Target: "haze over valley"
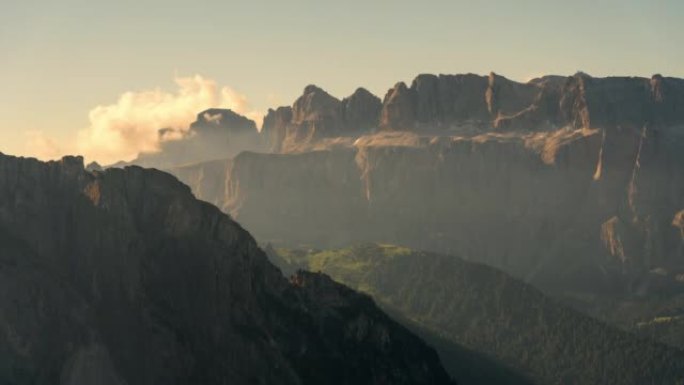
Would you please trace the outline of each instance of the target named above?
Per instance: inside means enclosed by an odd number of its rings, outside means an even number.
[[[340,384],[676,385],[684,383],[684,76],[681,20],[684,8],[679,2],[599,1],[441,2],[272,2],[255,3],[159,1],[141,3],[68,0],[57,5],[46,1],[10,4],[0,14],[1,80],[7,91],[0,96],[0,385]]]

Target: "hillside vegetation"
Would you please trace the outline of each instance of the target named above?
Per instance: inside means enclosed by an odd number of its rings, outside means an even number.
[[[272,259],[287,273],[300,269],[324,272],[336,280],[371,295],[382,307],[441,339],[442,345],[437,347],[448,370],[450,365],[443,342],[477,351],[531,377],[534,382],[548,384],[684,384],[684,353],[678,349],[645,340],[607,325],[560,304],[534,288],[495,269],[453,257],[415,251],[406,248],[387,245],[370,244],[338,250],[271,250]]]

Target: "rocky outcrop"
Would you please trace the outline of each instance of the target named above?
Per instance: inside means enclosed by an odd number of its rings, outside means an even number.
[[[529,107],[542,88],[536,83],[518,83],[493,73],[486,77],[472,74],[460,75],[435,75],[423,74],[416,77],[408,89],[404,83],[399,83],[387,93],[381,115],[381,127],[390,130],[458,129],[463,132],[489,130],[497,127],[496,121],[518,113]]]
[[[292,119],[292,107],[279,107],[275,110],[269,109],[264,119],[261,131],[261,135],[268,145],[269,150],[276,153],[281,152],[283,141],[285,140],[287,133],[287,128]]]
[[[412,82],[411,89],[416,91],[417,120],[423,127],[451,128],[470,124],[478,125],[490,116],[487,100],[488,78],[471,74],[463,75],[420,75]],[[393,125],[388,122],[388,126]]]
[[[656,126],[670,126],[682,124],[682,113],[681,106],[684,105],[684,79],[665,77],[656,73],[650,80],[650,86],[651,96],[655,102],[654,111],[654,121]]]
[[[682,252],[680,229],[672,225],[674,215],[684,207],[684,186],[682,150],[684,143],[671,136],[649,131],[644,134],[566,128],[548,132],[485,134],[469,137],[442,137],[400,133],[360,137],[352,147],[293,154],[266,154],[244,153],[235,158],[218,201],[212,200],[247,226],[260,240],[327,247],[366,241],[384,241],[459,255],[497,266],[546,288],[563,286],[599,292],[629,291],[631,277],[659,267],[667,268],[673,278],[681,269]],[[590,281],[594,286],[586,284],[586,277],[605,276]]]
[[[248,134],[254,134],[257,129],[255,122],[228,109],[220,109],[212,108],[199,113],[195,122],[194,121],[189,127],[197,134],[201,135],[206,132],[221,131],[228,131],[231,135]]]
[[[105,170],[103,168],[99,163],[95,162],[91,162],[86,166],[86,170],[91,171],[101,171]]]
[[[382,108],[382,103],[380,99],[364,88],[358,88],[352,95],[342,100],[342,116],[348,133],[364,134],[378,128],[380,112]]]
[[[488,87],[485,96],[489,113],[495,117],[511,115],[523,110],[532,104],[536,96],[540,91],[538,87],[533,84],[516,82],[491,72],[488,78]]]
[[[377,128],[381,104],[379,99],[363,88],[359,88],[351,95],[341,101],[315,85],[309,85],[304,90],[303,95],[298,98],[291,107],[281,107],[276,110],[269,110],[264,120],[262,135],[269,144],[272,151],[277,152],[297,152],[303,149],[309,149],[311,144],[331,138],[348,137],[364,134]]]
[[[409,86],[400,82],[386,94],[380,113],[378,132],[354,131],[352,137],[316,139],[316,145],[298,146],[294,139],[277,154],[245,154],[237,157],[225,179],[225,189],[208,199],[239,218],[261,239],[311,243],[327,246],[349,242],[382,240],[467,256],[499,267],[540,284],[555,285],[563,281],[584,282],[575,276],[614,275],[603,281],[615,283],[661,267],[675,275],[682,270],[682,243],[678,228],[672,225],[673,217],[683,206],[684,112],[677,107],[684,99],[684,80],[655,75],[651,79],[623,77],[595,78],[581,72],[569,77],[546,76],[521,84],[492,73],[488,76],[468,75],[419,75]],[[311,96],[298,104],[300,111],[331,111],[345,103],[328,96],[314,103]],[[343,113],[325,115],[343,119],[334,127],[344,127]],[[298,131],[291,123],[277,125]],[[299,117],[319,115],[300,112]],[[195,187],[190,177],[183,179]],[[309,93],[320,93],[315,87]]]
[[[564,88],[560,103],[562,113],[569,123],[577,127],[616,128],[620,127],[640,129],[651,120],[653,99],[650,92],[648,79],[639,78],[594,78],[582,73],[569,78]]]
[[[380,128],[387,130],[414,130],[415,116],[416,112],[414,106],[415,95],[407,87],[405,83],[400,82],[387,92],[383,102],[383,106],[380,119]]]
[[[195,199],[188,188],[166,173],[134,167],[94,172],[84,170],[82,158],[68,157],[56,163],[0,155],[0,354],[0,382],[12,384],[87,384],[91,385],[268,383],[273,384],[387,384],[450,384],[433,350],[378,310],[369,298],[359,295],[319,274],[299,273],[289,283],[269,261],[247,232],[216,208]]]
[[[560,115],[560,105],[559,101],[561,97],[563,88],[567,81],[567,77],[555,76],[546,76],[541,78],[531,80],[527,85],[533,85],[539,89],[530,105],[515,112],[510,111],[506,114],[500,114],[493,120],[493,127],[498,130],[503,131],[523,131],[538,128],[556,129],[566,124],[566,120]]]
[[[287,137],[294,142],[305,142],[324,137],[339,136],[343,133],[342,131],[343,127],[341,111],[341,102],[320,88],[313,85],[309,85],[304,89],[304,93],[294,103],[292,109],[292,114],[291,129]]]
[[[198,114],[196,121],[192,123],[187,131],[180,131],[160,130],[161,146],[159,151],[152,153],[143,153],[131,162],[121,162],[112,166],[121,167],[127,165],[136,165],[164,169],[206,161],[230,158],[242,151],[265,151],[266,147],[257,129],[255,122],[228,109],[208,109]]]
[[[476,127],[477,131],[528,130],[547,130],[570,125],[576,128],[627,129],[635,128],[680,125],[684,122],[684,114],[675,107],[684,101],[684,81],[657,75],[650,79],[621,77],[595,78],[583,73],[568,77],[549,76],[535,79],[527,83],[520,83],[492,73],[487,77],[470,74],[464,75],[418,75],[409,88],[401,82],[389,90],[384,101],[380,126],[388,130],[441,129],[457,129],[461,132],[469,132]]]
[[[133,164],[166,168],[203,161],[232,157],[243,151],[265,151],[278,153],[301,152],[324,148],[330,145],[348,145],[357,137],[380,131],[404,131],[441,136],[472,136],[487,133],[521,133],[554,131],[567,127],[605,130],[609,132],[608,141],[637,141],[641,129],[658,130],[684,125],[684,113],[677,107],[684,102],[684,80],[655,75],[651,78],[621,77],[595,78],[581,72],[569,77],[545,76],[522,84],[494,73],[484,76],[472,74],[444,75],[420,74],[408,86],[401,81],[387,92],[382,102],[362,87],[341,101],[315,85],[309,85],[291,107],[281,107],[267,112],[259,135],[253,122],[228,110],[211,109],[200,113],[188,133],[161,129],[162,151],[152,154],[142,154]],[[180,135],[184,140],[166,140]]]

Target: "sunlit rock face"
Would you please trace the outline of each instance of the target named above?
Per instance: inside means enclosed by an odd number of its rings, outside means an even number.
[[[415,94],[402,82],[396,84],[393,88],[388,91],[384,98],[380,121],[380,127],[385,130],[413,130],[415,127],[415,111],[414,104]]]
[[[247,231],[216,208],[193,197],[189,188],[164,172],[133,167],[86,172],[82,158],[69,157],[57,162],[42,163],[34,159],[0,156],[0,331],[0,383],[17,384],[119,385],[126,384],[357,384],[451,384],[433,350],[381,312],[370,300],[320,274],[298,273],[289,282],[267,259]]]
[[[341,101],[314,85],[309,85],[304,89],[304,93],[294,102],[292,110],[293,111],[291,132],[289,133],[290,139],[296,142],[302,142],[309,141],[324,137],[335,136],[339,136],[343,127],[341,116]]]
[[[352,137],[328,137],[301,142],[285,139],[277,154],[244,153],[235,157],[225,177],[222,190],[207,199],[218,204],[247,226],[259,239],[326,246],[366,240],[385,241],[426,249],[457,253],[471,259],[493,264],[543,286],[575,285],[587,290],[610,283],[617,290],[629,290],[632,280],[655,268],[663,268],[673,277],[683,268],[681,230],[673,219],[684,205],[684,80],[655,75],[651,79],[622,77],[594,78],[580,72],[572,77],[546,76],[521,84],[497,75],[420,75],[408,86],[401,82],[387,92],[380,110],[376,129],[356,131]],[[324,101],[313,103],[314,95],[295,104],[300,111],[288,124],[318,116],[339,118],[334,98],[320,96]],[[192,185],[193,168],[187,168],[182,179]],[[343,127],[336,123],[324,127]]]
[[[487,77],[472,74],[462,75],[433,75],[425,74],[417,76],[408,89],[404,83],[399,83],[386,94],[381,117],[381,127],[389,130],[422,129],[485,128],[491,126],[498,118],[511,115],[523,110],[531,104],[536,94],[540,92],[540,87],[534,84],[516,83],[493,73]]]

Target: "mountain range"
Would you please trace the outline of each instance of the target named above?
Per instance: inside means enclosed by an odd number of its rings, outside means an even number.
[[[189,185],[200,199],[213,203],[245,225],[260,240],[290,246],[341,247],[351,243],[380,241],[451,254],[495,266],[547,290],[638,296],[681,290],[684,270],[684,169],[684,80],[655,75],[651,78],[610,77],[597,79],[581,72],[570,77],[546,76],[521,84],[492,73],[488,76],[466,75],[419,75],[409,86],[401,82],[389,90],[382,101],[362,88],[341,101],[316,86],[308,86],[294,104],[269,111],[259,134],[261,149],[194,163],[181,162],[163,167]]]
[[[161,150],[103,168],[74,156],[51,162],[0,155],[0,293],[0,384],[224,384],[316,384],[486,384],[671,384],[681,383],[684,262],[684,80],[656,75],[650,78],[571,76],[544,76],[522,84],[493,73],[487,75],[418,75],[409,85],[399,82],[380,99],[362,87],[341,100],[312,84],[292,104],[267,111],[262,126],[232,111],[214,108],[199,112],[187,131],[159,128]],[[262,252],[256,242],[273,245]]]

